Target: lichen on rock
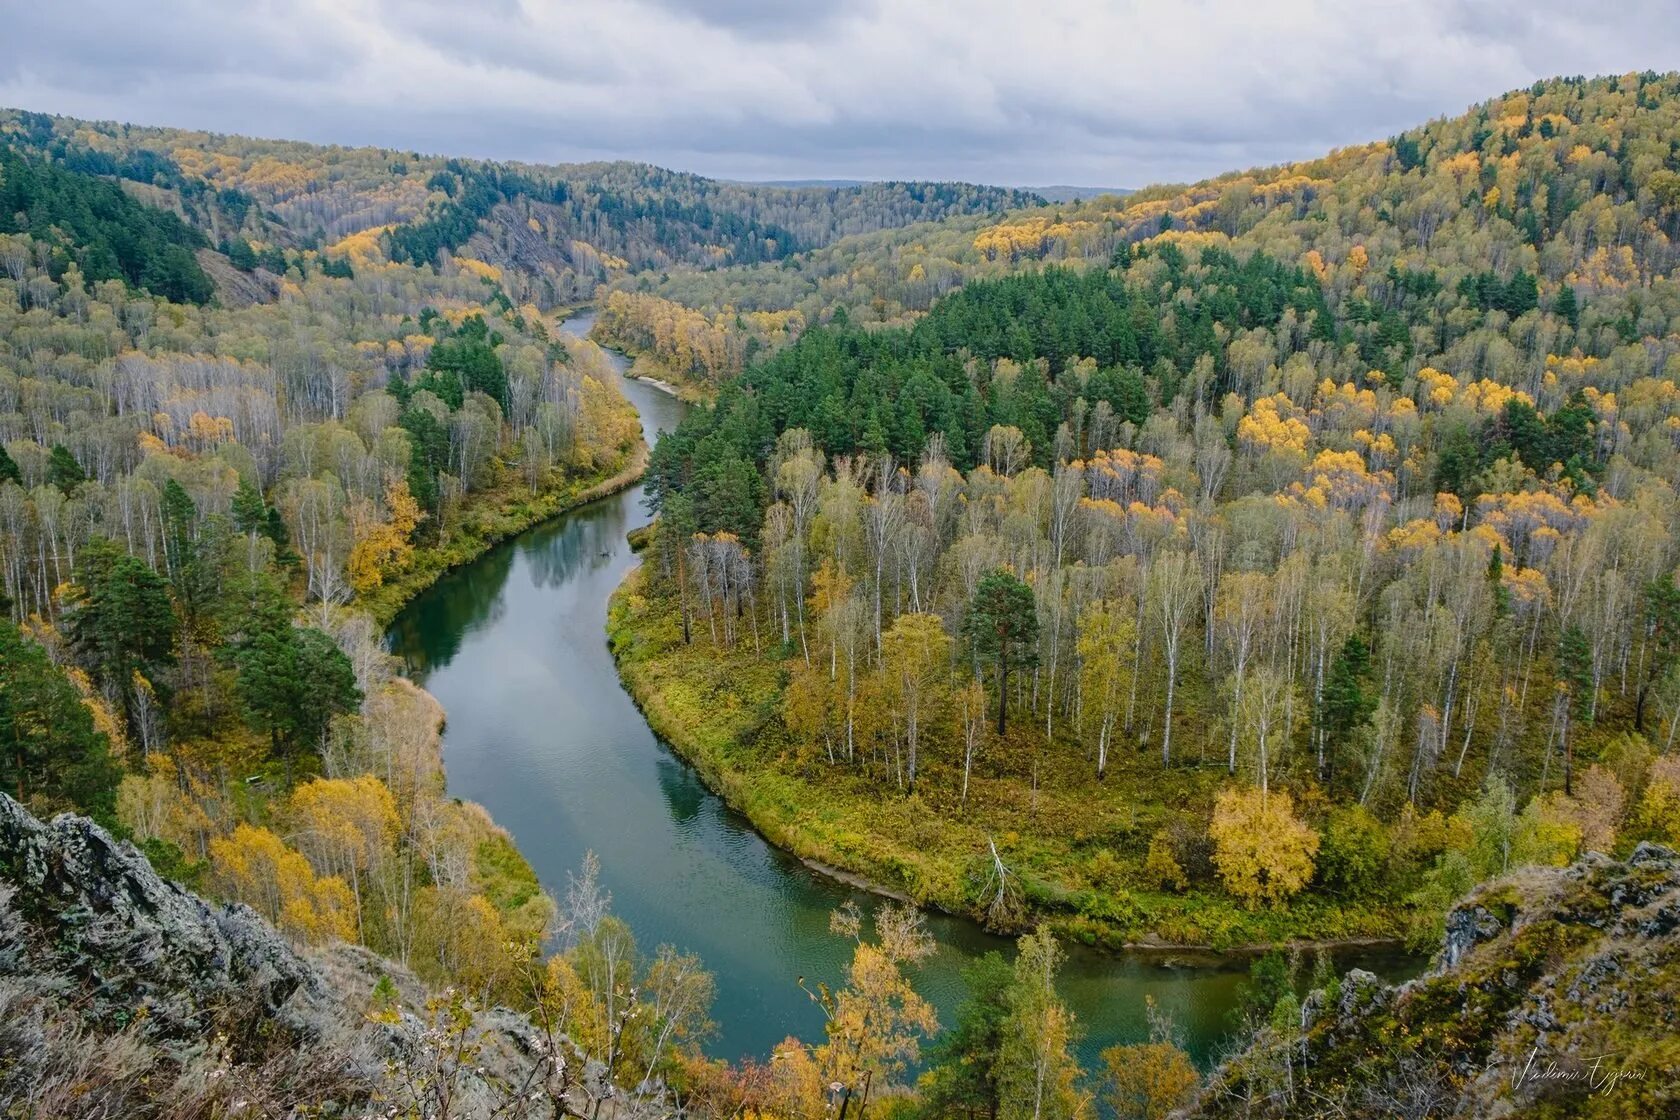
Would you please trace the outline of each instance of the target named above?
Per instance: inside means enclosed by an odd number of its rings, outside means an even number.
[[[1299,1032],[1269,1028],[1245,1051],[1216,1070],[1183,1120],[1231,1117],[1580,1117],[1608,1119],[1680,1116],[1680,856],[1659,844],[1640,844],[1625,862],[1591,852],[1566,869],[1527,868],[1474,891],[1448,913],[1442,946],[1425,975],[1394,987],[1356,969],[1341,980],[1337,1000],[1317,991],[1306,998]]]
[[[239,1115],[283,1117],[437,1116],[431,1097],[447,1090],[450,1117],[553,1118],[576,1109],[568,1073],[575,1060],[568,1039],[552,1038],[523,1015],[502,1008],[476,1009],[457,993],[428,993],[409,971],[359,946],[341,944],[302,951],[247,906],[213,904],[160,877],[139,851],[86,818],[63,815],[45,824],[0,793],[0,1114],[8,1119],[71,1120],[76,1117],[181,1120]],[[395,995],[390,1007],[376,1007],[375,987]]]

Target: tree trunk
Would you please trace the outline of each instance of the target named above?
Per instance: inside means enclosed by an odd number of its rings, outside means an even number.
[[[1006,726],[1008,664],[1006,655],[999,658],[999,698],[997,720],[997,733],[1000,740],[1004,737]]]

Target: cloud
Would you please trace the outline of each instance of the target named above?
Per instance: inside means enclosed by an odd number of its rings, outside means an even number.
[[[1236,167],[1313,156],[1332,146],[1374,139],[1548,75],[1680,68],[1680,11],[1660,0],[1625,2],[1613,18],[1566,0],[1420,0],[1356,4],[1286,0],[1131,0],[840,0],[819,4],[764,0],[485,0],[470,6],[439,0],[152,0],[61,0],[14,9],[0,53],[0,103],[43,111],[261,135],[537,161],[628,157],[728,177],[917,177],[1119,185],[1196,178]]]

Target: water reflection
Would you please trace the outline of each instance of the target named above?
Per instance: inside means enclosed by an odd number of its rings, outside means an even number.
[[[505,608],[501,593],[514,563],[514,551],[507,548],[493,548],[477,561],[446,576],[407,607],[393,623],[388,641],[392,649],[404,657],[412,674],[422,682],[431,668],[452,662],[466,637],[496,624]],[[447,593],[437,593],[446,584]]]
[[[705,787],[693,770],[674,758],[661,758],[657,769],[659,782],[673,821],[685,825],[698,819],[708,797]]]

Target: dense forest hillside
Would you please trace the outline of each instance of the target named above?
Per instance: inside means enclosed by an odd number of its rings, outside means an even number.
[[[1188,186],[1153,186],[1127,195],[1070,202],[995,223],[959,220],[853,237],[776,264],[628,279],[618,285],[679,305],[662,312],[681,321],[684,309],[733,326],[734,312],[799,310],[804,321],[817,322],[843,306],[854,323],[902,323],[969,278],[1000,276],[1044,263],[1105,266],[1121,245],[1135,245],[1170,229],[1193,262],[1203,245],[1261,249],[1290,264],[1312,265],[1338,318],[1366,334],[1382,329],[1407,333],[1425,311],[1441,316],[1467,303],[1484,312],[1486,300],[1465,300],[1456,288],[1465,275],[1486,272],[1537,276],[1551,295],[1565,278],[1577,296],[1594,295],[1600,315],[1587,329],[1641,337],[1647,282],[1671,271],[1677,199],[1670,150],[1676,113],[1673,75],[1645,74],[1609,79],[1561,79],[1520,90],[1381,142],[1344,149],[1312,161],[1229,174]],[[1444,281],[1441,292],[1415,290],[1431,271]],[[1598,354],[1615,342],[1590,337],[1582,348]],[[1433,348],[1422,338],[1409,343],[1427,354]]]
[[[701,268],[779,260],[846,236],[959,214],[988,214],[1043,202],[1029,192],[957,183],[896,182],[827,187],[784,187],[724,182],[629,162],[558,165],[506,165],[371,148],[346,148],[72,119],[0,109],[0,132],[9,146],[43,159],[50,167],[120,180],[141,196],[179,211],[240,263],[268,253],[268,266],[280,273],[285,251],[317,250],[334,259],[385,259],[424,266],[453,255],[499,271],[513,301],[547,307],[589,298],[597,285],[614,277],[681,266]]]
[[[1083,938],[1236,941],[1428,931],[1442,900],[1515,862],[1554,863],[1672,833],[1680,653],[1680,390],[1677,386],[1680,80],[1671,74],[1543,83],[1401,136],[1306,163],[993,224],[900,232],[834,246],[799,267],[875,250],[822,296],[828,321],[749,365],[655,449],[650,479],[662,527],[648,569],[619,601],[614,634],[626,678],[660,727],[772,835],[805,854],[1006,925],[1036,911]],[[857,321],[901,317],[910,274],[933,275],[926,250],[958,241],[941,274],[962,285],[901,326]],[[716,272],[706,282],[747,292],[766,272]],[[646,295],[614,296],[621,330]]]
[[[0,150],[0,632],[0,789],[39,813],[77,808],[135,840],[164,874],[250,906],[301,943],[359,942],[394,957],[429,983],[454,982],[486,999],[509,975],[495,946],[539,944],[553,911],[521,856],[481,809],[444,797],[437,702],[399,677],[381,642],[380,621],[417,588],[506,535],[639,474],[645,452],[636,419],[593,345],[560,335],[543,309],[513,301],[490,269],[319,254],[281,209],[181,171],[180,153],[84,145],[41,117],[13,117]]]

